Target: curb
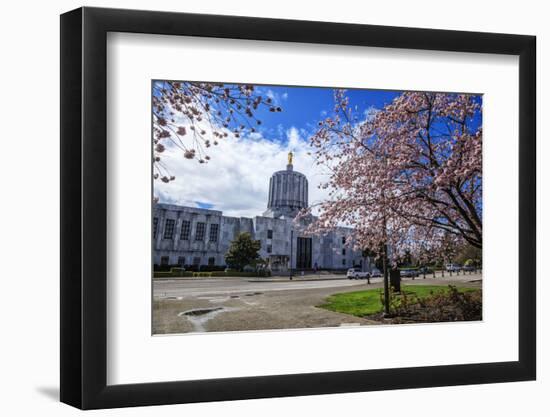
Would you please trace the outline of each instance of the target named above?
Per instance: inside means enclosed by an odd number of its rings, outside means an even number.
[[[264,279],[260,278],[240,277],[158,277],[153,279],[153,281],[193,281],[216,280],[220,280],[220,281],[232,279],[241,278],[249,282],[296,282],[319,281],[345,280],[349,279],[347,277],[337,278],[314,278],[310,279],[304,278],[294,278],[292,281],[287,278],[268,278]]]
[[[281,282],[302,282],[327,281],[342,280],[346,280],[349,278],[344,277],[342,278],[314,278],[310,279],[300,278],[296,278],[292,280],[288,279],[289,278],[283,279],[264,279],[248,280],[248,282],[256,282],[254,283],[261,282],[274,282],[272,283]]]

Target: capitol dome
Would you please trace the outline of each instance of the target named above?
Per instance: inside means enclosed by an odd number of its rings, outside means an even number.
[[[287,217],[295,217],[301,209],[308,208],[308,181],[305,175],[299,172],[293,170],[293,165],[292,163],[293,155],[291,151],[288,155],[288,162],[286,170],[278,171],[273,174],[270,179],[269,188],[267,210],[264,214],[264,216],[276,218]]]

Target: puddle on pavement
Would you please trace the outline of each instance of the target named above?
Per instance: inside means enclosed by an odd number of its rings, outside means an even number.
[[[215,307],[211,308],[197,308],[178,313],[178,317],[185,317],[193,326],[195,332],[202,332],[206,331],[205,325],[208,321],[212,319],[219,314],[223,312],[238,310],[237,308],[225,307]]]
[[[180,315],[193,316],[199,316],[213,312],[224,309],[221,307],[217,307],[219,308],[210,308],[194,309],[183,312],[178,315],[182,316]]]

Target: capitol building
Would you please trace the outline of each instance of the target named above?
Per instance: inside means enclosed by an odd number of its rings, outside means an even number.
[[[286,169],[273,173],[269,181],[269,192],[267,198],[267,210],[262,214],[252,218],[224,216],[222,211],[160,203],[154,204],[153,215],[153,261],[155,265],[198,265],[221,266],[227,265],[224,258],[232,242],[241,232],[249,233],[253,239],[261,242],[260,257],[268,261],[268,267],[274,272],[284,273],[291,267],[298,270],[317,269],[345,269],[355,266],[365,269],[365,262],[360,251],[353,250],[352,245],[346,244],[347,237],[354,231],[350,228],[338,227],[329,233],[321,235],[307,235],[303,231],[313,217],[293,221],[300,210],[308,207],[308,181],[305,175],[293,170],[292,153],[289,153]]]

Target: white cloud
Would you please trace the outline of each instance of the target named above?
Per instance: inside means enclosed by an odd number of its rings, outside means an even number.
[[[365,121],[371,121],[376,115],[376,114],[381,110],[373,106],[370,106],[364,110],[363,114],[365,118]]]
[[[155,195],[159,197],[161,202],[197,207],[197,202],[213,204],[212,209],[223,211],[225,215],[251,217],[260,215],[266,210],[270,176],[275,172],[286,168],[288,151],[294,152],[294,170],[301,172],[307,176],[309,183],[309,199],[310,205],[326,199],[328,190],[319,190],[318,185],[327,178],[308,153],[311,149],[304,134],[294,127],[286,131],[287,141],[283,143],[269,140],[258,133],[241,138],[229,137],[219,141],[219,145],[207,149],[211,160],[206,164],[200,164],[195,160],[184,159],[181,150],[175,146],[168,146],[161,159],[172,175],[176,177],[175,181],[166,184],[159,181],[154,181]]]
[[[288,148],[291,150],[298,148],[302,145],[303,140],[301,139],[300,134],[297,128],[293,127],[289,128],[286,133],[288,141]]]
[[[277,93],[270,89],[268,89],[264,94],[273,101],[273,104],[277,105],[281,105],[281,101],[286,101],[288,98],[288,93],[286,92],[282,94]],[[263,91],[260,88],[259,91]]]

